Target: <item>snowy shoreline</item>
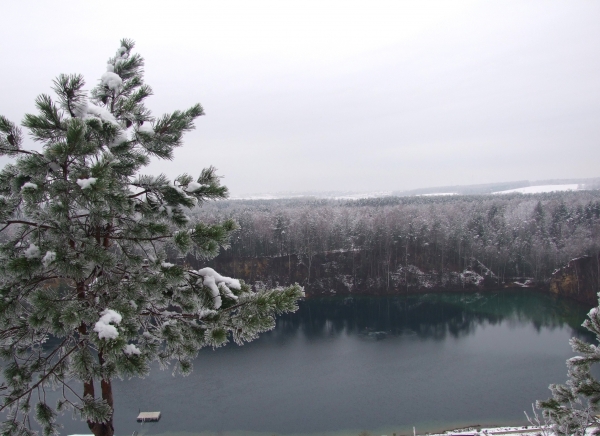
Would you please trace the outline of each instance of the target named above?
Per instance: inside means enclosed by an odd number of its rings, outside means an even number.
[[[512,436],[533,436],[535,435],[550,436],[554,435],[553,431],[548,427],[544,426],[542,427],[529,425],[525,426],[483,427],[476,425],[474,426],[463,427],[436,433],[426,433],[419,435],[422,436],[499,436],[505,435]],[[587,428],[585,435],[591,435],[598,429],[594,425]],[[397,434],[400,436],[407,436],[405,435]],[[419,436],[417,433],[415,436]]]
[[[544,432],[549,432],[549,429],[530,425],[528,426],[514,426],[490,427],[472,426],[452,429],[437,433],[425,433],[426,435],[431,436],[483,436],[487,435],[491,436],[500,435],[512,435],[517,436],[521,435],[544,434]]]

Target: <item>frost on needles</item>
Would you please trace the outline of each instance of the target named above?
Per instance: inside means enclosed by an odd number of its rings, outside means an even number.
[[[570,340],[573,351],[580,354],[567,360],[568,378],[566,384],[551,384],[549,388],[553,396],[544,401],[538,401],[536,406],[542,413],[543,423],[548,430],[544,433],[559,436],[577,436],[596,435],[600,434],[600,381],[596,378],[598,373],[594,365],[600,364],[600,347],[575,337]],[[599,295],[599,306],[592,308],[582,326],[595,335],[596,344],[600,343],[600,292]]]
[[[174,250],[182,257],[191,253],[205,260],[217,255],[237,226],[231,219],[215,224],[193,222],[186,212],[208,200],[226,198],[227,192],[212,167],[202,170],[197,178],[184,174],[171,181],[164,175],[147,175],[140,173],[151,157],[171,160],[174,149],[182,144],[182,134],[194,128],[194,120],[205,113],[200,105],[154,118],[144,102],[153,92],[143,81],[143,57],[133,52],[134,42],[125,39],[101,76],[100,82],[88,95],[82,75],[59,75],[53,86],[57,99],[43,93],[36,99],[37,115],[27,114],[21,124],[44,149],[40,152],[23,149],[23,130],[0,115],[0,154],[14,158],[0,173],[0,345],[3,379],[0,387],[3,435],[31,434],[30,415],[38,421],[46,435],[58,433],[57,414],[69,409],[86,422],[94,435],[113,436],[112,378],[147,375],[152,361],[158,361],[161,367],[187,375],[192,369],[192,362],[201,347],[219,347],[231,339],[239,345],[274,327],[274,315],[297,310],[297,300],[304,295],[300,286],[251,292],[250,286],[206,268],[197,271],[167,261],[165,249]],[[63,394],[58,404],[48,404],[43,391],[57,387]]]

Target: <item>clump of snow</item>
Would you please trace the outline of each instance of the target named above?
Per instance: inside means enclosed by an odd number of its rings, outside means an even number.
[[[80,189],[86,189],[91,187],[91,185],[95,184],[97,180],[98,179],[91,177],[93,178],[79,179],[75,182],[82,188]]]
[[[126,61],[128,57],[127,48],[122,46],[117,51],[115,57],[115,66],[117,66],[121,64]]]
[[[147,135],[154,135],[155,132],[153,128],[150,123],[146,123],[138,127],[138,132],[141,132]]]
[[[185,193],[182,188],[176,185],[175,182],[174,182],[172,187],[179,193],[183,195],[185,195]]]
[[[28,189],[36,189],[38,188],[37,184],[29,182],[26,182],[21,188],[21,190]]]
[[[60,164],[59,166],[56,162],[49,162],[49,166],[52,171],[57,172],[61,170]]]
[[[186,192],[191,193],[195,192],[202,188],[205,185],[195,182],[190,182],[185,189]]]
[[[234,279],[229,277],[222,276],[213,269],[208,267],[195,271],[199,275],[203,276],[205,281],[209,277],[213,278],[216,283],[223,283],[234,289],[238,290],[241,289],[241,285],[238,279]]]
[[[111,309],[107,309],[102,312],[99,321],[95,323],[94,331],[97,332],[100,339],[116,339],[118,336],[118,332],[115,326],[111,325],[111,323],[118,325],[122,321],[122,317],[119,313]]]
[[[239,280],[228,277],[222,276],[213,269],[208,267],[194,272],[203,277],[203,284],[208,287],[211,293],[211,297],[213,297],[213,303],[214,309],[220,309],[222,302],[219,290],[220,288],[222,290],[224,295],[232,299],[237,300],[237,296],[234,295],[228,287],[239,290],[241,287]]]
[[[123,82],[121,78],[115,73],[110,71],[108,71],[102,75],[101,79],[101,83],[106,86],[113,91],[118,91],[122,86]],[[114,72],[114,66],[113,69]]]
[[[87,101],[82,101],[75,106],[73,111],[77,117],[84,119],[92,117],[95,117],[115,125],[119,126],[118,122],[114,116],[106,109],[98,106],[94,104]]]
[[[39,248],[34,244],[30,243],[29,247],[25,250],[24,254],[26,258],[30,259],[39,257],[41,253]]]
[[[45,255],[42,259],[42,262],[45,267],[47,267],[56,260],[56,253],[53,251],[47,251]]]
[[[123,348],[123,352],[127,355],[129,356],[134,355],[140,355],[141,353],[141,351],[133,344],[128,344]]]
[[[187,199],[191,201],[196,205],[198,201],[199,200],[195,197],[187,195],[186,192],[190,193],[195,191],[204,185],[201,185],[197,183],[192,182],[188,184],[188,186],[184,189],[181,188],[181,187],[174,184],[172,186],[177,192],[181,194]],[[197,188],[195,189],[190,190],[190,186],[197,186]]]
[[[214,310],[208,309],[202,309],[198,311],[198,315],[200,319],[204,318],[208,316],[216,315],[218,313]]]
[[[173,264],[168,262],[162,262],[161,265],[164,268],[170,268],[176,265]]]
[[[115,55],[114,64],[110,63],[111,62],[107,63],[107,72],[112,73],[114,73],[116,67],[117,67],[121,64],[126,61],[128,57],[127,48],[122,46],[117,51]],[[119,85],[122,86],[122,83]]]
[[[232,293],[232,291],[223,283],[219,283],[218,286],[219,290],[223,293],[223,295],[231,299],[237,300],[238,297]]]
[[[115,138],[108,146],[111,147],[117,146],[125,142],[129,141],[129,138],[126,132],[122,130],[120,130]]]

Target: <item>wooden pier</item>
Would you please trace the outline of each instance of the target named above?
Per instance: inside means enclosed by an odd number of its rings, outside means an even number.
[[[140,412],[137,418],[138,423],[139,422],[155,422],[159,421],[161,416],[161,412]]]

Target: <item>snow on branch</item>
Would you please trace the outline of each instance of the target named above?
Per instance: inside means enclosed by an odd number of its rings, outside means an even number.
[[[118,75],[113,72],[109,70],[101,76],[101,83],[106,86],[113,91],[118,91],[122,87],[123,81]],[[114,71],[114,67],[109,64],[108,66]]]
[[[155,132],[151,124],[150,123],[146,123],[141,125],[138,127],[138,132],[140,132],[147,135],[154,135]]]
[[[112,322],[117,325],[122,321],[122,317],[119,313],[111,309],[107,309],[102,312],[99,321],[95,323],[94,331],[97,332],[100,339],[116,339],[118,336],[118,332],[115,326],[111,325]]]
[[[38,188],[37,184],[29,182],[26,182],[21,188],[21,190],[28,189],[36,189]]]
[[[202,188],[203,187],[208,186],[206,185],[195,182],[190,182],[185,189],[186,192],[191,193],[195,192]]]
[[[107,110],[90,102],[85,100],[75,106],[73,113],[74,112],[77,117],[84,119],[92,117],[100,118],[101,120],[118,126],[119,124],[113,114],[112,114]]]
[[[141,353],[141,351],[133,344],[128,344],[123,348],[123,352],[127,355],[129,356],[134,355],[140,355]]]
[[[29,259],[38,258],[41,254],[40,250],[35,244],[31,243],[30,244],[29,246],[24,252],[25,257]]]
[[[91,185],[95,184],[97,180],[96,178],[90,177],[92,178],[79,179],[75,182],[82,188],[80,189],[86,189],[91,187]]]
[[[51,264],[56,260],[56,252],[52,251],[47,251],[45,255],[42,259],[42,262],[45,267],[47,267]]]
[[[231,288],[238,290],[242,288],[239,280],[228,277],[222,276],[213,269],[208,267],[192,272],[203,277],[203,284],[210,289],[213,300],[214,309],[220,309],[222,302],[219,290],[221,290],[226,297],[237,300],[237,298],[230,289]]]

